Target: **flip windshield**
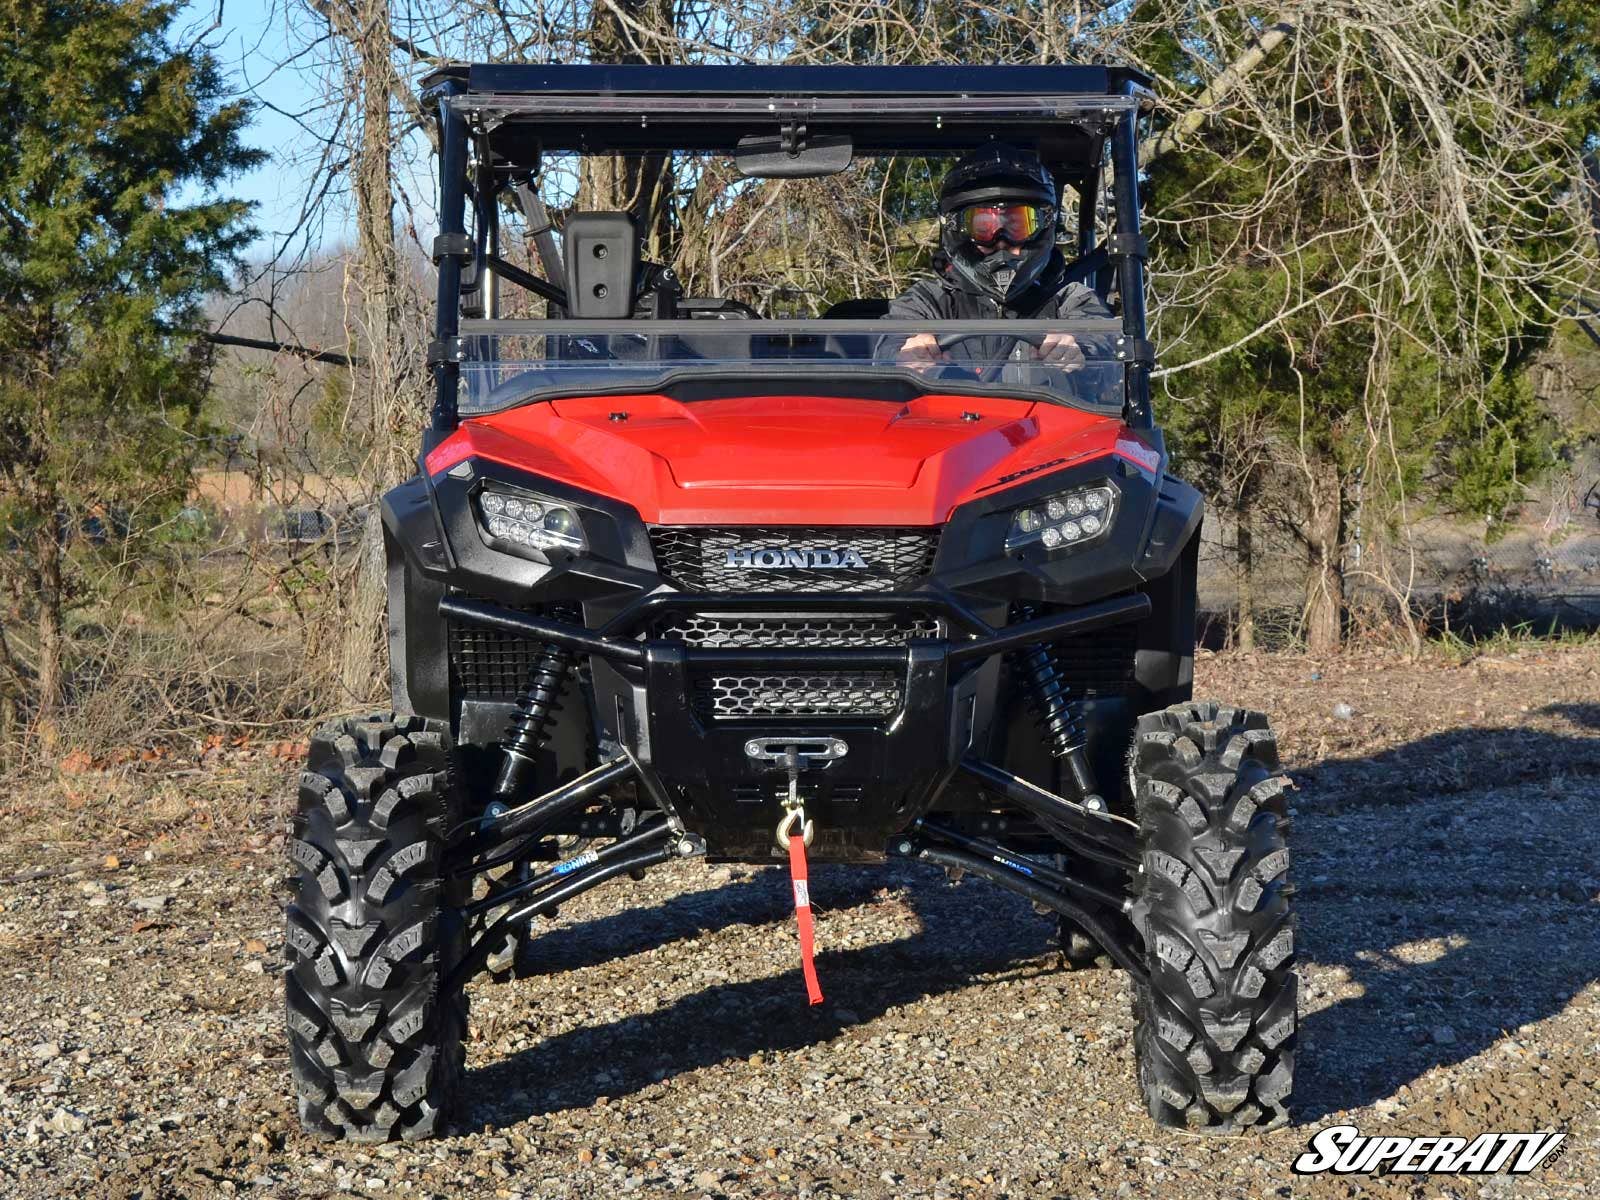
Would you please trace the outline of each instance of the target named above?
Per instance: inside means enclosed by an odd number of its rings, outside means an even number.
[[[464,413],[485,413],[535,401],[579,394],[674,393],[703,381],[744,381],[756,395],[858,386],[864,395],[903,396],[907,390],[1020,396],[1115,414],[1124,404],[1120,326],[1110,319],[1040,321],[697,320],[463,322],[460,405]],[[933,360],[907,360],[904,350],[908,338],[931,334],[936,346]]]
[[[479,148],[464,228],[453,234],[462,272],[441,270],[441,303],[448,307],[459,284],[459,324],[446,319],[437,348],[451,357],[444,377],[457,413],[479,414],[566,396],[663,392],[687,401],[705,396],[827,394],[899,400],[920,393],[996,394],[1116,413],[1128,406],[1128,348],[1120,298],[1130,291],[1109,254],[1118,220],[1107,193],[1112,125],[1133,119],[1134,99],[1106,93],[1107,79],[1074,78],[1086,92],[1031,90],[1009,76],[1010,95],[833,94],[845,76],[793,81],[824,90],[797,99],[717,92],[712,97],[565,94],[559,77],[522,78],[528,94],[499,91],[505,81],[484,71],[446,110],[469,128]],[[1041,147],[1059,194],[1057,203],[979,214],[968,236],[996,254],[1043,237],[1061,287],[1086,285],[1098,301],[1072,309],[1098,317],[1001,318],[1001,305],[976,306],[997,319],[888,318],[884,314],[951,260],[940,190],[951,166],[991,137],[1000,119],[1024,148]]]

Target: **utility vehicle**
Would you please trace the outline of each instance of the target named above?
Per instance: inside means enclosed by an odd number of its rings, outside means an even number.
[[[1296,996],[1283,778],[1265,717],[1191,697],[1201,496],[1174,476],[1152,419],[1137,156],[1145,81],[1129,70],[1087,66],[952,67],[470,66],[443,68],[428,80],[439,153],[436,334],[428,353],[436,393],[416,475],[384,496],[392,711],[333,721],[314,735],[289,848],[298,880],[287,918],[287,1021],[301,1121],[315,1134],[364,1141],[440,1133],[462,1092],[467,980],[514,967],[519,945],[580,892],[678,858],[774,864],[918,862],[990,881],[1059,916],[1065,957],[1086,964],[1102,953],[1134,981],[1138,1086],[1160,1124],[1229,1131],[1283,1120],[1291,1086]],[[907,323],[883,319],[889,297],[847,295],[814,317],[776,316],[726,296],[687,294],[669,264],[644,261],[649,195],[631,211],[562,211],[547,205],[551,172],[581,159],[623,165],[697,154],[736,167],[742,188],[863,168],[901,155],[947,162],[1001,133],[1038,153],[1075,206],[1059,223],[1070,272],[1104,299],[1112,318]],[[913,331],[991,347],[932,369],[908,370],[894,352]],[[1056,327],[1073,332],[1087,361],[1068,372],[1026,352]]]

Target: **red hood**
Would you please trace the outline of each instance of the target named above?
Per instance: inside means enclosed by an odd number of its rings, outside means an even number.
[[[1114,452],[1124,428],[1120,420],[1053,405],[996,398],[925,396],[904,404],[873,400],[801,396],[736,398],[683,403],[655,395],[560,400],[471,419],[428,456],[427,467],[435,475],[467,456],[479,456],[632,504],[646,522],[661,524],[848,524],[919,525],[944,523],[954,506],[995,489],[1001,476]]]

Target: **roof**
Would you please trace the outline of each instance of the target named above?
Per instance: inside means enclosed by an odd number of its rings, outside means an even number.
[[[545,151],[640,152],[667,150],[729,152],[745,134],[770,134],[791,123],[803,123],[811,134],[849,133],[858,152],[958,153],[990,139],[1002,127],[1007,139],[1056,148],[1056,158],[1071,162],[1094,152],[1098,139],[1116,116],[1131,109],[1148,78],[1131,69],[1091,65],[899,66],[773,66],[460,64],[435,71],[423,81],[513,160],[524,156],[532,139]]]
[[[589,95],[778,95],[891,96],[908,94],[949,97],[1055,94],[1121,94],[1127,82],[1149,87],[1148,77],[1132,69],[1097,65],[940,65],[888,66],[580,64],[572,65],[476,63],[446,66],[428,74],[423,83],[428,87],[448,79],[464,80],[467,93],[526,94],[549,92]]]

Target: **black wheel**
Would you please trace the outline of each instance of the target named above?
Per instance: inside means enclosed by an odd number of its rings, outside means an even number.
[[[485,976],[490,982],[501,984],[536,975],[541,971],[534,947],[535,935],[531,924],[514,928],[500,937],[494,947],[488,950],[484,966]],[[527,878],[536,867],[532,861],[516,863],[476,876],[469,897],[475,905]],[[590,846],[592,839],[576,835],[558,835],[551,838],[559,859],[566,859],[581,854]],[[469,923],[468,936],[473,941],[509,911],[512,901],[507,904],[485,910]]]
[[[1133,754],[1143,866],[1133,918],[1144,936],[1150,985],[1138,990],[1135,1044],[1140,1082],[1150,1114],[1162,1125],[1220,1132],[1273,1127],[1287,1120],[1297,1028],[1297,990],[1284,791],[1274,738],[1263,714],[1194,702],[1139,718]]]
[[[1116,970],[1120,969],[1100,944],[1070,917],[1057,915],[1056,944],[1064,961],[1074,970]],[[1079,875],[1115,892],[1127,888],[1128,875],[1091,861],[1072,860],[1070,856],[1058,856],[1058,868]],[[1142,954],[1140,936],[1127,915],[1109,907],[1090,905],[1091,911],[1108,928],[1133,947],[1135,955]]]
[[[1101,946],[1071,918],[1060,916],[1058,920],[1056,942],[1063,959],[1075,970],[1121,970]],[[1140,940],[1139,933],[1123,913],[1095,907],[1095,914],[1109,927],[1115,930],[1139,952]]]
[[[326,725],[313,738],[288,851],[297,871],[294,899],[287,911],[285,987],[291,1066],[302,1124],[314,1135],[367,1142],[430,1136],[441,1131],[450,1117],[463,1068],[467,1000],[459,988],[447,993],[444,981],[465,950],[460,887],[445,888],[440,874],[445,842],[457,814],[447,738],[413,718],[376,714]]]

